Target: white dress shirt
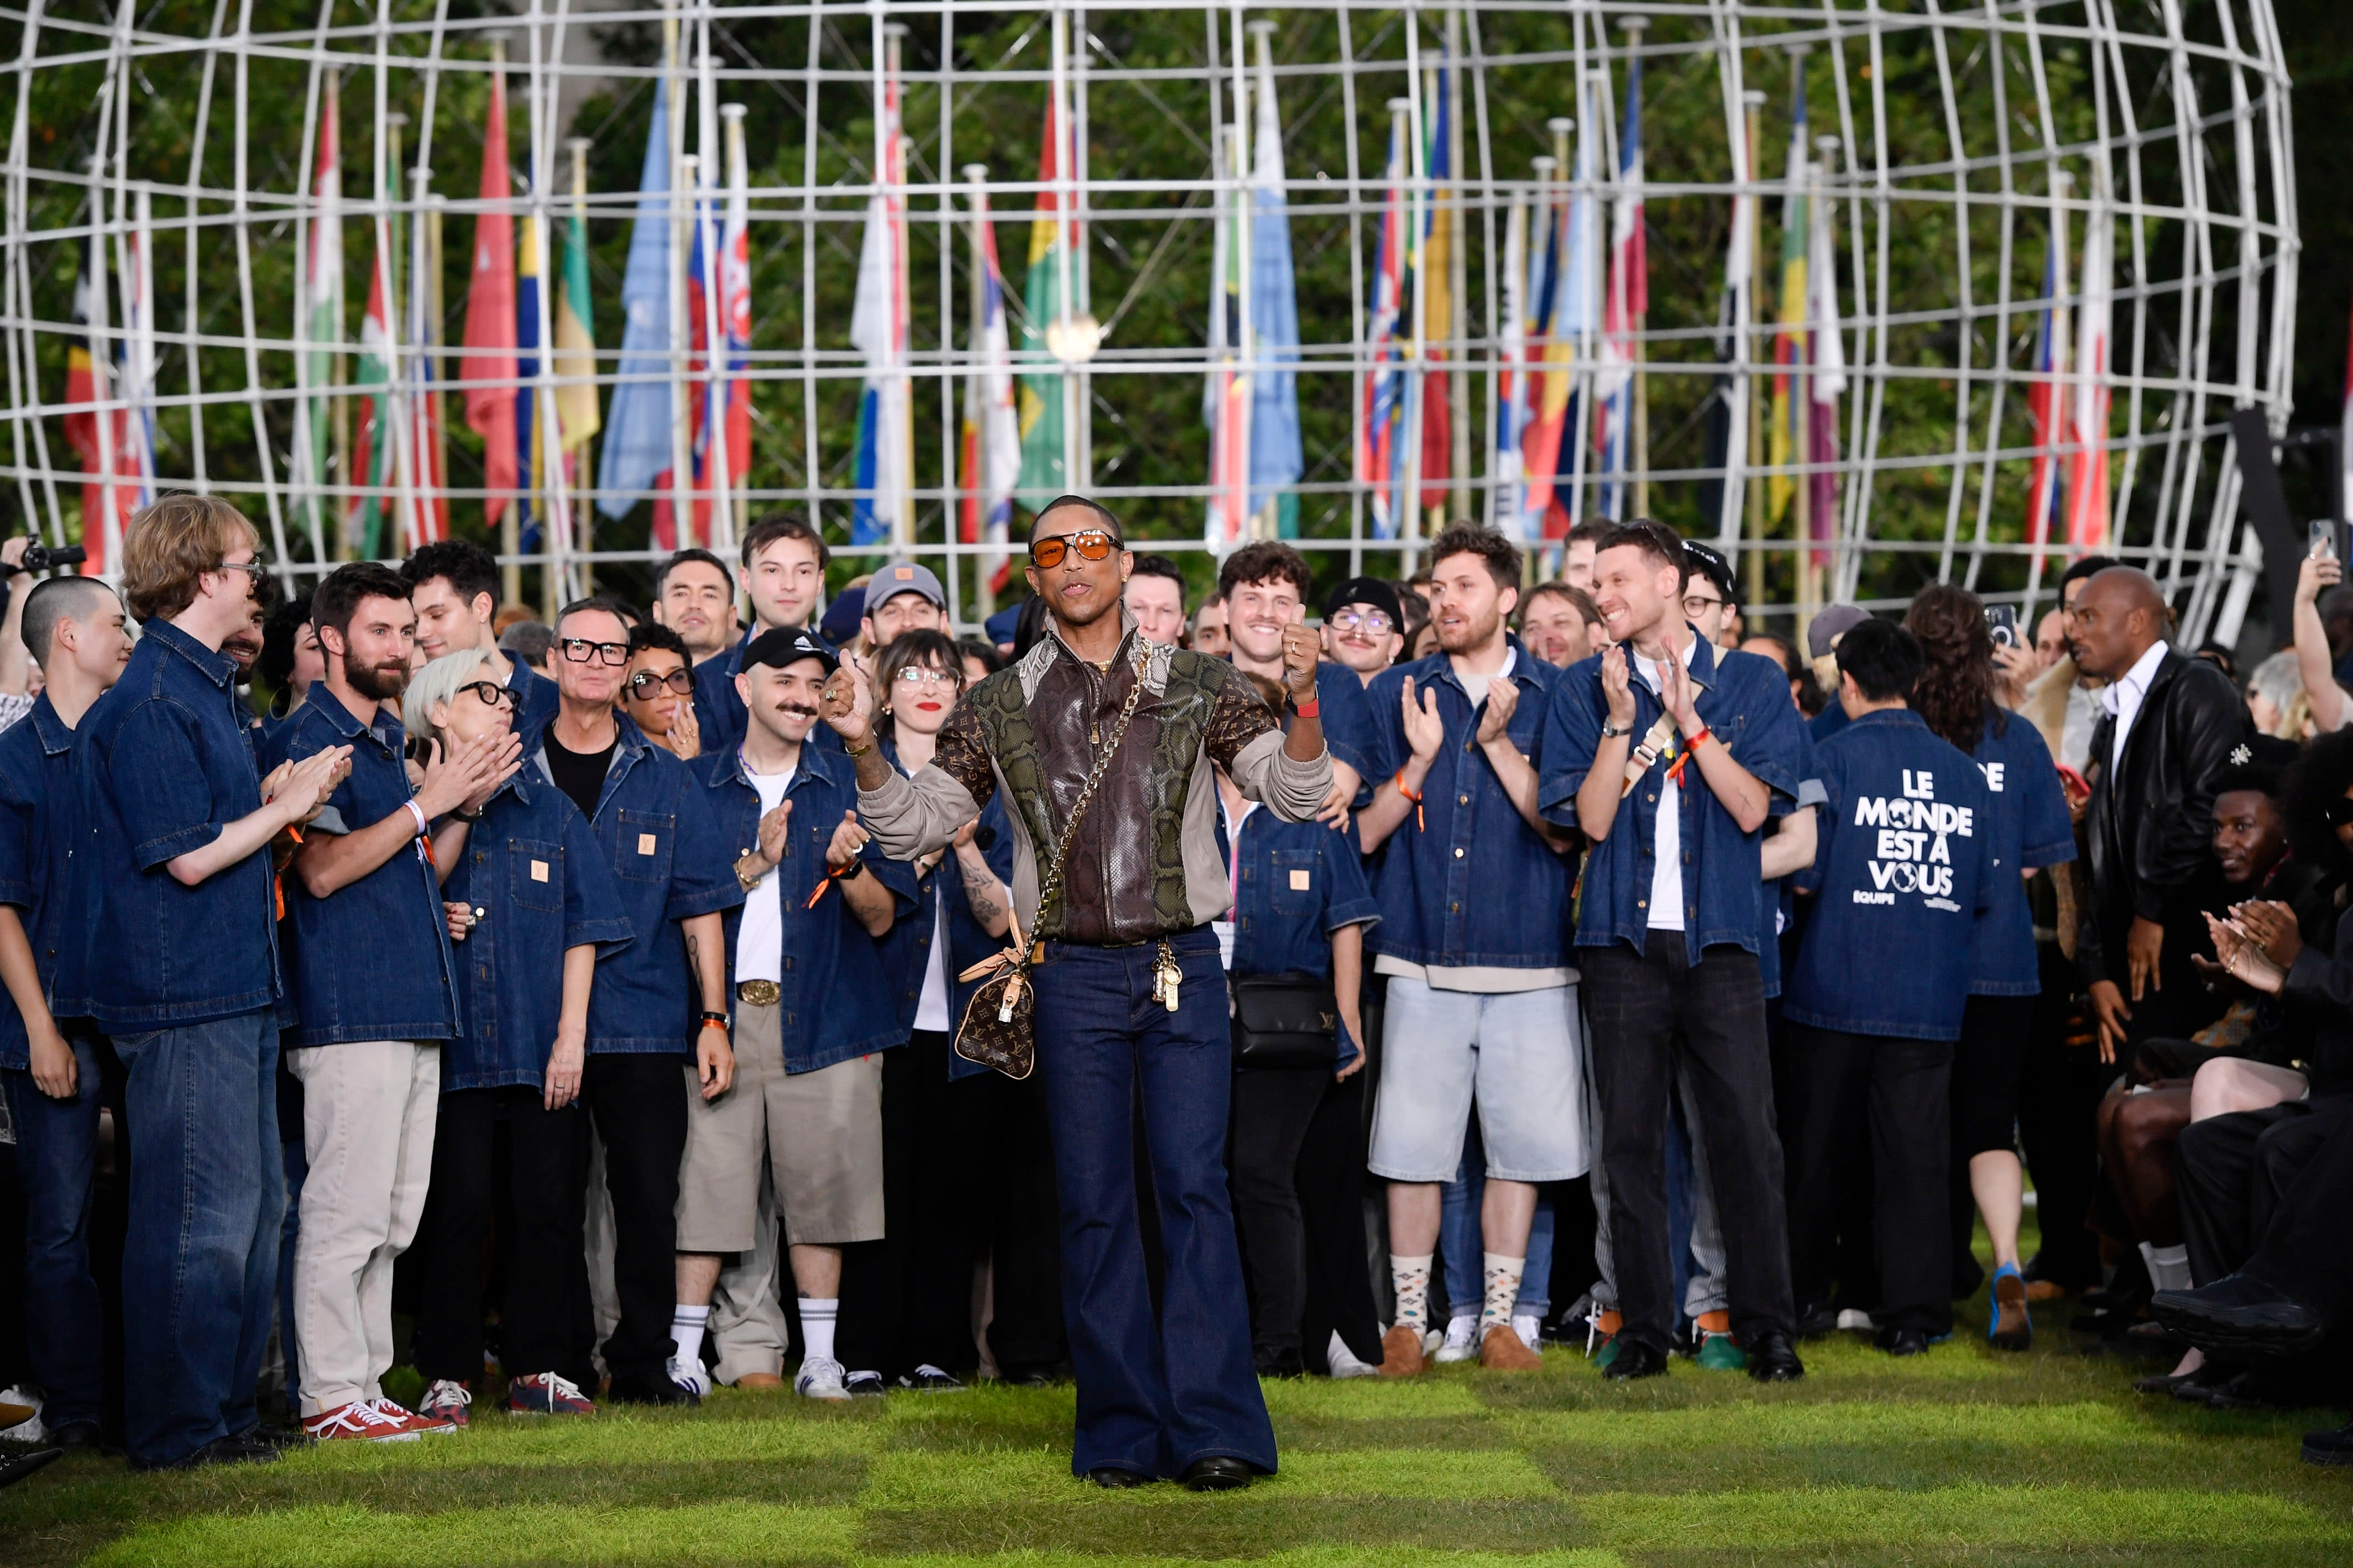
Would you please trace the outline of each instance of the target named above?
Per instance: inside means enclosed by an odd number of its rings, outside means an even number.
[[[2112,773],[2120,767],[2126,742],[2153,679],[2169,647],[2161,639],[2152,644],[2124,676],[2103,689],[2100,697],[2105,710],[2116,720],[2109,764]]]

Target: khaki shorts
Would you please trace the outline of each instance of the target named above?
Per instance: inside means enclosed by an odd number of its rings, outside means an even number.
[[[876,1054],[804,1074],[787,1075],[783,1063],[777,1006],[737,1003],[734,1079],[729,1091],[713,1101],[703,1101],[694,1067],[685,1067],[689,1089],[688,1138],[681,1167],[677,1217],[679,1251],[705,1253],[744,1252],[752,1249],[764,1154],[791,1245],[837,1245],[879,1239],[885,1234],[881,1121],[881,1058]]]

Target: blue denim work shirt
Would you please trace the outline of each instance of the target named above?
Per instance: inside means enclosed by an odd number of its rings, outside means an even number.
[[[1326,747],[1334,761],[1355,768],[1363,783],[1357,798],[1360,804],[1368,803],[1372,793],[1387,773],[1376,774],[1377,747],[1366,688],[1356,672],[1336,662],[1325,660],[1318,664],[1317,705]]]
[[[597,944],[603,957],[627,944],[632,935],[618,888],[587,820],[561,789],[520,773],[498,790],[471,827],[442,892],[445,900],[470,905],[477,922],[456,952],[463,1035],[443,1049],[440,1083],[444,1091],[512,1085],[539,1086],[561,1022],[565,952],[575,945]]]
[[[311,896],[290,867],[282,879],[289,966],[300,1047],[384,1040],[447,1040],[459,1033],[457,985],[437,873],[420,835],[370,872],[322,899]],[[351,746],[351,773],[331,794],[305,837],[357,833],[404,809],[413,794],[403,754],[404,731],[398,720],[380,711],[364,722],[322,685],[271,739],[262,760],[265,770],[338,746]]]
[[[190,888],[173,879],[165,863],[213,842],[227,825],[261,809],[250,713],[235,699],[233,661],[161,619],[147,623],[120,680],[83,716],[73,752],[76,805],[89,837],[90,865],[81,873],[90,900],[76,972],[105,980],[84,986],[89,1015],[111,1034],[195,1025],[273,1007],[284,990],[276,932],[272,863],[266,847]]]
[[[1382,921],[1367,936],[1367,952],[1423,966],[1556,969],[1568,963],[1562,940],[1571,865],[1523,819],[1475,740],[1486,692],[1469,693],[1442,653],[1382,672],[1366,690],[1373,752],[1369,783],[1389,781],[1410,756],[1399,707],[1404,680],[1414,679],[1417,703],[1433,691],[1445,736],[1422,785],[1423,800],[1383,846],[1371,877]],[[1543,777],[1548,741],[1546,716],[1556,674],[1512,637],[1510,677],[1520,693],[1506,732]]]
[[[1815,863],[1792,878],[1800,891],[1813,892],[1816,904],[1782,999],[1785,1018],[1821,1029],[1874,1037],[1957,1040],[1973,974],[1972,933],[1995,896],[1995,834],[1989,829],[1987,783],[1970,758],[1938,737],[1908,708],[1865,712],[1816,747],[1817,771],[1825,791]]]
[[[1680,786],[1666,780],[1670,754],[1662,754],[1621,802],[1609,835],[1589,849],[1583,877],[1576,946],[1646,945],[1654,864],[1658,791],[1679,789],[1685,942],[1694,961],[1705,947],[1728,944],[1756,953],[1765,920],[1760,857],[1762,830],[1745,833],[1691,763]],[[1696,635],[1687,670],[1699,691],[1694,706],[1714,741],[1768,788],[1768,815],[1784,816],[1796,805],[1805,752],[1799,731],[1803,724],[1780,667],[1757,655],[1719,651]],[[1554,684],[1537,798],[1549,821],[1577,826],[1575,795],[1590,771],[1609,710],[1601,682],[1601,656],[1594,655],[1562,672]],[[1663,711],[1659,700],[1630,665],[1636,710],[1631,743],[1638,745]]]
[[[810,904],[811,895],[827,878],[826,850],[846,813],[857,809],[856,773],[847,756],[805,743],[785,798],[793,806],[784,853],[775,872],[784,928],[778,1008],[784,1061],[788,1073],[806,1073],[906,1043],[910,1030],[902,1020],[897,983],[883,963],[886,943],[919,905],[913,865],[889,859],[871,838],[860,858],[893,895],[894,928],[880,941],[870,935],[836,887]],[[704,789],[724,845],[727,867],[756,847],[761,797],[745,775],[740,745],[700,757],[691,764]],[[733,975],[742,913],[740,898],[725,920],[729,973]],[[729,1011],[735,1010],[731,984]]]
[[[1332,935],[1350,925],[1362,925],[1368,935],[1383,918],[1366,878],[1355,827],[1338,833],[1321,822],[1290,823],[1260,807],[1244,815],[1230,852],[1236,898],[1231,915],[1235,925],[1230,976],[1303,974],[1331,978]],[[1358,1055],[1359,1047],[1341,1028],[1334,1065],[1342,1066]]]
[[[1760,895],[1757,957],[1764,996],[1769,1001],[1781,995],[1783,981],[1779,936],[1796,919],[1794,883],[1797,872],[1764,884]],[[1798,809],[1815,806],[1818,830],[1825,795],[1820,780],[1814,775],[1813,743],[1810,729],[1802,721],[1798,729],[1802,758],[1797,769],[1800,783],[1795,805]]]
[[[69,996],[60,1013],[60,936],[79,928],[66,912],[78,902],[79,875],[88,852],[76,830],[72,776],[74,731],[66,726],[45,694],[37,699],[28,716],[0,735],[0,902],[17,909],[52,1017],[70,1016],[76,1006]],[[0,987],[0,1068],[27,1068],[30,1036],[14,1000]]]
[[[2073,826],[2054,763],[2040,732],[2028,719],[1989,708],[1983,735],[1972,753],[1989,790],[1988,819],[1994,841],[1993,900],[1975,928],[1972,994],[2031,996],[2041,992],[2031,913],[2021,872],[2073,860],[2076,855]]]
[[[733,855],[690,765],[649,742],[628,717],[615,713],[617,739],[589,826],[618,889],[618,911],[633,935],[628,946],[599,962],[589,1013],[589,1054],[693,1055],[702,997],[676,922],[740,906],[744,897],[733,871]],[[543,784],[558,794],[542,744],[524,769],[533,786]]]
[[[937,931],[939,900],[947,900],[948,950],[945,961],[951,1036],[961,1020],[965,1007],[983,982],[960,980],[963,971],[1006,949],[1012,940],[1009,929],[1003,937],[991,937],[972,913],[961,865],[952,846],[931,874],[918,876],[915,910],[898,919],[882,943],[885,967],[897,987],[900,1025],[912,1036]],[[1000,791],[982,807],[975,841],[987,840],[982,857],[999,880],[1009,888],[1013,867],[1012,838]],[[950,1053],[949,1076],[951,1082],[987,1072],[987,1068]],[[903,774],[907,773],[893,744],[884,742],[883,755]]]
[[[734,686],[735,679],[741,673],[744,652],[762,629],[754,621],[734,647],[696,667],[693,702],[702,756],[708,757],[740,745],[748,726],[747,710]],[[819,723],[804,744],[845,756],[839,738],[828,724]]]

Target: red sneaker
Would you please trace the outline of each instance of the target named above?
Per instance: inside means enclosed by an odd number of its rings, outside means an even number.
[[[357,1401],[322,1411],[303,1420],[304,1433],[316,1442],[342,1440],[374,1442],[415,1441],[421,1436],[421,1430],[381,1412],[377,1402]]]
[[[371,1402],[379,1415],[398,1424],[403,1429],[417,1435],[444,1435],[457,1430],[457,1424],[439,1416],[409,1411],[389,1398],[379,1398]]]

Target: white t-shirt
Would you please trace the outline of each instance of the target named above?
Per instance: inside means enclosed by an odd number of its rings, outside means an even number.
[[[924,981],[913,1026],[915,1030],[945,1033],[953,1027],[946,969],[949,941],[947,895],[944,887],[935,903],[934,931]]]
[[[1654,832],[1655,858],[1647,923],[1649,930],[1680,931],[1685,929],[1681,864],[1679,792],[1674,784],[1666,784],[1659,789]],[[1658,664],[1635,653],[1632,659],[1639,676],[1655,694],[1660,690]],[[1676,655],[1686,669],[1699,639],[1694,632],[1691,646]]]
[[[784,927],[777,869],[772,868],[747,895],[740,921],[734,978],[739,983],[750,980],[780,981]],[[764,775],[745,768],[744,776],[759,795],[762,817],[782,804],[795,774]]]

